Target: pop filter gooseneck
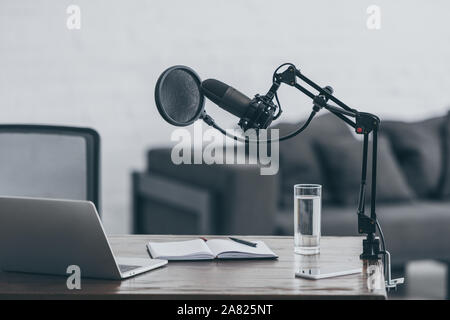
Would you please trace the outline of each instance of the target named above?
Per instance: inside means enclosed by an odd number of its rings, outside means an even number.
[[[286,135],[276,139],[271,139],[261,140],[258,138],[255,140],[248,139],[248,136],[242,137],[236,136],[230,133],[219,126],[213,122],[212,125],[208,123],[206,118],[210,116],[206,116],[204,120],[210,125],[214,128],[219,131],[224,135],[235,140],[245,143],[267,143],[283,141],[291,138],[297,135],[306,129],[312,120],[316,113],[315,111],[312,111],[309,116],[305,123],[300,127],[294,131]]]
[[[196,72],[188,67],[179,65],[168,68],[160,75],[155,88],[155,100],[157,108],[161,116],[169,123],[176,126],[187,126],[193,123],[201,116],[204,109],[204,95],[200,92],[201,81]]]

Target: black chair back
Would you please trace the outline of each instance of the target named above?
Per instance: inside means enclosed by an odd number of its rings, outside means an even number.
[[[0,195],[9,196],[40,197],[92,201],[100,212],[100,136],[95,130],[87,128],[41,125],[13,125],[0,125]]]

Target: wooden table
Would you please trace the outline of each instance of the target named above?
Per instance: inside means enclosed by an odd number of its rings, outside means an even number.
[[[165,267],[122,281],[113,281],[90,279],[81,279],[81,290],[67,290],[66,277],[0,272],[0,298],[5,299],[17,298],[46,299],[50,298],[123,299],[137,298],[144,299],[313,299],[386,299],[386,292],[381,264],[365,269],[362,274],[358,274],[319,280],[311,280],[295,278],[295,271],[301,266],[313,266],[330,264],[347,268],[356,268],[363,265],[359,258],[363,239],[359,237],[323,237],[321,241],[321,254],[314,256],[304,256],[293,254],[293,237],[256,236],[243,238],[264,240],[272,250],[280,256],[277,260],[227,260],[184,262],[170,262]],[[159,240],[163,241],[192,239],[194,237],[182,236],[127,235],[109,237],[113,250],[117,256],[148,257],[145,245],[150,240]],[[368,271],[372,272],[372,276],[368,277]]]

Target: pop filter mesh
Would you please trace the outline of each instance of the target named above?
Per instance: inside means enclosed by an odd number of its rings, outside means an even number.
[[[174,68],[167,73],[159,85],[157,103],[159,110],[165,113],[168,117],[179,125],[188,124],[197,119],[203,107],[203,97],[200,91],[200,81],[196,75],[196,74],[182,68]]]

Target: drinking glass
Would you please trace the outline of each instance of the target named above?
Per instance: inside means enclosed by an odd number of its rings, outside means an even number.
[[[294,252],[299,254],[308,255],[318,254],[320,250],[321,222],[321,196],[322,186],[317,184],[298,184],[294,186],[294,235],[295,243]]]

